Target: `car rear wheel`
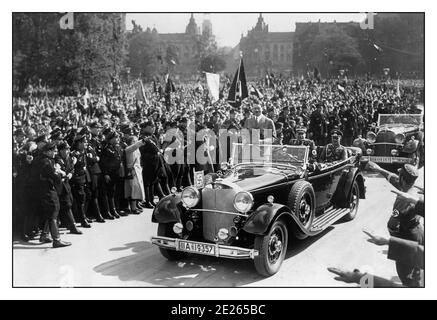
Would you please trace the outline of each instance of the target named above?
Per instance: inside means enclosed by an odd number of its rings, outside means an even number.
[[[359,197],[360,193],[359,188],[357,181],[354,181],[354,183],[352,187],[350,196],[349,203],[350,212],[346,215],[344,217],[344,221],[349,221],[353,220],[356,216],[358,210],[359,204]]]
[[[255,257],[254,262],[257,272],[262,275],[268,277],[277,273],[281,266],[286,254],[288,241],[288,231],[285,223],[281,218],[273,223],[267,235],[255,237],[254,249],[259,251],[259,255]]]
[[[167,249],[159,247],[159,250],[162,255],[166,258],[171,261],[178,260],[184,258],[186,255],[186,253],[170,249]],[[159,236],[173,238],[178,238],[178,234],[177,236],[173,231],[171,223],[160,223],[159,222],[157,235]]]
[[[308,231],[310,230],[315,213],[315,194],[312,186],[309,182],[305,181],[297,181],[292,187],[289,194],[288,199],[288,203],[289,207],[298,219],[301,225],[304,229]],[[297,227],[293,234],[299,239],[304,239],[308,236]]]

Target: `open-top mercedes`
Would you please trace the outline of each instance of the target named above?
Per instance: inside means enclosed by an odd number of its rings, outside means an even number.
[[[358,139],[354,141],[354,145],[361,148],[365,154],[362,158],[363,162],[369,160],[377,163],[397,165],[402,165],[406,163],[417,165],[419,164],[419,157],[424,155],[420,152],[423,145],[423,115],[419,114],[379,114],[378,123],[376,128],[376,132],[370,131],[368,132],[365,140],[361,141]]]
[[[230,164],[223,164],[221,172],[204,176],[196,172],[195,184],[161,199],[152,213],[152,221],[158,224],[157,236],[152,237],[152,243],[158,246],[162,255],[170,260],[180,259],[189,253],[236,259],[253,259],[257,271],[264,276],[271,276],[278,271],[283,261],[291,239],[301,239],[318,234],[340,219],[352,220],[357,213],[360,199],[365,199],[365,180],[359,169],[361,150],[357,148],[347,148],[348,156],[344,161],[322,164],[310,163],[308,146],[234,144]]]

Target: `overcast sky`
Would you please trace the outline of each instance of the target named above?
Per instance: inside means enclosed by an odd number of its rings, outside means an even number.
[[[242,33],[246,36],[247,31],[254,27],[258,19],[259,13],[232,14],[204,14],[200,13],[194,15],[197,25],[201,26],[203,19],[208,19],[212,21],[213,31],[219,46],[229,46],[233,47],[238,44]],[[265,23],[269,25],[269,31],[279,32],[294,31],[295,27],[295,22],[317,22],[319,19],[324,22],[332,22],[335,20],[339,22],[355,21],[360,22],[364,19],[364,14],[357,13],[347,14],[290,14],[280,13],[278,14],[263,14]],[[135,20],[137,24],[141,25],[145,29],[148,25],[151,29],[155,26],[160,33],[180,33],[185,32],[185,28],[189,21],[190,14],[181,13],[151,14],[136,13],[134,14],[127,14],[126,21],[128,30],[132,29],[131,20]]]

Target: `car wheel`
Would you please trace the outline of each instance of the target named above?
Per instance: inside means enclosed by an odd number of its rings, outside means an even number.
[[[309,231],[310,230],[315,213],[315,194],[312,186],[309,182],[305,181],[297,181],[292,187],[289,194],[288,200],[288,204],[290,208],[295,215],[298,219],[305,230]],[[308,236],[297,227],[294,233],[298,239],[304,239]]]
[[[257,272],[262,275],[268,277],[277,273],[281,266],[286,254],[288,241],[288,231],[285,222],[281,219],[274,221],[267,235],[255,237],[254,249],[259,251],[259,255],[255,257],[254,262]]]
[[[350,221],[354,219],[357,213],[359,205],[359,199],[360,192],[359,187],[357,181],[354,181],[351,191],[349,202],[349,204],[350,212],[346,215],[343,217],[344,221]]]
[[[186,255],[186,253],[170,249],[167,249],[159,247],[159,250],[162,255],[170,261],[177,260],[184,258]],[[172,226],[170,223],[160,223],[159,222],[157,235],[160,236],[172,238],[178,238],[178,234],[177,236],[173,231]]]

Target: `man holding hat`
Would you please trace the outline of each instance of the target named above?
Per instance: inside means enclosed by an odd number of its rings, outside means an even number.
[[[321,154],[320,158],[320,162],[330,162],[343,161],[347,159],[347,152],[345,147],[341,145],[341,141],[342,133],[339,129],[333,129],[331,132],[331,136],[332,142],[327,145],[326,145]]]

